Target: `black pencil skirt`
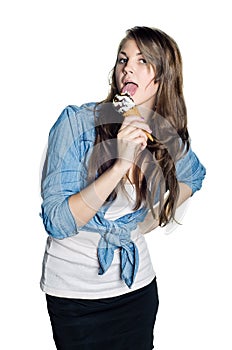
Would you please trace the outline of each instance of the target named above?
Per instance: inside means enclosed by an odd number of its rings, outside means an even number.
[[[58,350],[149,350],[153,349],[153,330],[159,303],[157,290],[156,279],[154,279],[149,285],[130,293],[115,297],[100,299],[78,299],[62,298],[46,295],[48,311],[50,317],[53,333],[55,343]]]

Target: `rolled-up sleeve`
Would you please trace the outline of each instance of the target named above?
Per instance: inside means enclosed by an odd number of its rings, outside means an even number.
[[[62,113],[50,131],[48,142],[47,156],[44,164],[41,187],[41,195],[43,200],[41,207],[41,218],[42,216],[44,226],[48,234],[56,238],[60,239],[77,234],[78,231],[76,223],[69,208],[68,201],[68,197],[78,191],[79,180],[83,176],[79,172],[78,164],[80,157],[77,144],[79,142],[77,121],[76,121],[75,110],[69,106]]]
[[[201,189],[203,180],[204,180],[206,174],[206,170],[205,168],[201,163],[196,155],[192,150],[191,148],[190,148],[183,158],[178,161],[176,165],[177,179],[180,182],[184,183],[189,186],[192,190],[192,194]]]

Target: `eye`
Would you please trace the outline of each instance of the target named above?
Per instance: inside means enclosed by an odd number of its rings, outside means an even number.
[[[147,62],[146,59],[142,58],[138,61],[144,64],[148,63]]]
[[[127,58],[119,57],[117,61],[118,64],[124,64],[129,60]]]

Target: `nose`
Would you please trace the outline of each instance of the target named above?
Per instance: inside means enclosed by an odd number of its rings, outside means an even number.
[[[134,72],[134,68],[132,62],[129,60],[128,60],[123,69],[124,74],[129,74],[127,73],[133,74]]]

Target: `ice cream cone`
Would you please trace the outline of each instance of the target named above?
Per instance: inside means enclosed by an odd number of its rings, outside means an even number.
[[[123,115],[123,117],[134,116],[141,116],[140,113],[133,100],[129,93],[121,93],[123,94],[119,94],[115,95],[115,97],[113,101],[114,107],[115,107],[117,111]],[[143,130],[152,143],[154,140],[153,136],[149,133],[147,131]]]
[[[125,117],[134,115],[135,116],[141,116],[137,107],[135,106],[133,107],[127,111],[123,113],[124,118]]]
[[[127,111],[123,113],[123,117],[132,116],[141,116],[137,107],[135,106],[133,107]],[[151,141],[153,142],[154,140],[153,136],[149,133],[147,131],[143,130],[147,136],[150,140]]]

